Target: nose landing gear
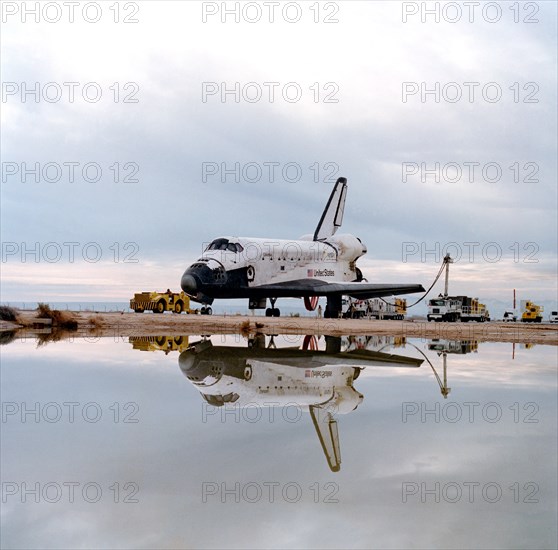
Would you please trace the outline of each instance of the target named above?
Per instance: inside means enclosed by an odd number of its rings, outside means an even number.
[[[266,317],[279,317],[280,315],[280,310],[277,308],[275,308],[275,303],[277,299],[278,298],[270,298],[271,308],[267,308],[265,313]]]

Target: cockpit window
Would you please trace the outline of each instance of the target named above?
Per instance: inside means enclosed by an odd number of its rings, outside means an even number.
[[[228,239],[220,238],[221,239],[216,239],[210,243],[206,250],[226,250],[228,246],[229,242]]]
[[[206,251],[214,251],[218,250],[229,251],[234,253],[243,252],[243,247],[238,243],[229,242],[229,240],[224,238],[219,238],[211,242],[206,249]]]

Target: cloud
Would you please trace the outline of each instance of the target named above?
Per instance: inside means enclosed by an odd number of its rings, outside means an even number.
[[[20,24],[13,18],[2,28],[3,81],[31,87],[53,81],[61,87],[64,99],[53,103],[9,96],[3,104],[2,161],[16,164],[19,172],[2,183],[2,233],[4,242],[65,242],[138,243],[143,260],[129,280],[161,280],[148,266],[160,266],[176,279],[206,241],[220,234],[298,238],[314,229],[332,184],[323,179],[346,175],[350,186],[343,230],[360,235],[380,271],[384,262],[398,260],[402,242],[497,242],[503,247],[534,242],[552,267],[556,262],[556,101],[554,4],[542,5],[539,25],[517,25],[509,17],[494,25],[485,21],[431,24],[401,22],[401,4],[340,4],[337,24],[316,24],[308,9],[299,24],[286,23],[280,16],[275,24],[223,23],[216,16],[203,23],[198,3],[141,4],[138,24],[113,24],[109,11],[99,23]],[[477,82],[475,101],[420,100],[420,92],[402,101],[403,82],[429,87],[455,82],[464,94],[467,82]],[[20,299],[31,285],[41,294],[43,264],[32,267],[21,264],[22,285],[11,278],[2,299]],[[84,280],[104,284],[97,265],[71,282],[61,282],[56,291],[87,297]],[[446,182],[443,169],[449,163],[478,163],[473,181]],[[441,182],[418,174],[402,180],[402,163],[424,164],[427,170],[440,165]],[[483,86],[492,81],[501,88],[502,99],[494,104],[482,99]],[[91,103],[82,98],[85,83],[93,82],[103,91],[100,101]],[[288,82],[299,86],[303,97],[293,104],[283,98]],[[502,171],[498,181],[487,181],[482,171],[487,163],[496,163]],[[42,171],[49,162],[61,167],[61,177],[49,183]],[[258,182],[245,182],[245,168],[254,162],[263,174]],[[501,264],[493,275],[502,287],[513,273]],[[74,103],[68,103],[66,82],[79,82]],[[219,171],[204,182],[203,163],[215,163]],[[202,99],[203,82],[218,86],[218,93]],[[39,184],[31,173],[22,181],[23,168],[32,169],[39,162]],[[522,102],[535,88],[523,86],[534,81],[538,103]],[[231,93],[221,102],[223,87],[233,91],[238,82],[239,103]],[[265,98],[255,104],[245,100],[259,89]],[[74,182],[69,182],[67,163],[76,163]],[[270,81],[274,83],[275,102],[266,101]],[[268,173],[270,163],[276,163],[273,182]],[[471,284],[483,284],[481,269]],[[284,177],[289,163],[296,176]],[[11,274],[13,259],[3,265]],[[136,103],[123,103],[125,97],[140,100]],[[542,265],[532,270],[545,277]]]

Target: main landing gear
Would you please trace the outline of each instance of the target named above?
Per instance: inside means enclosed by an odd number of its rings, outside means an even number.
[[[271,308],[267,308],[265,313],[266,317],[279,317],[280,315],[280,310],[277,308],[275,308],[275,303],[277,299],[278,298],[270,298],[271,305],[272,307]]]
[[[324,314],[324,318],[339,318],[342,310],[342,299],[341,295],[330,295],[327,299],[327,303],[326,308]]]

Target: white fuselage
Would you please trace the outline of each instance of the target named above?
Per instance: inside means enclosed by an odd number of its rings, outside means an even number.
[[[332,236],[326,241],[313,241],[309,239],[293,240],[280,240],[279,239],[222,237],[234,245],[240,245],[241,251],[206,249],[199,261],[208,261],[208,267],[213,269],[220,264],[228,273],[243,268],[249,269],[247,281],[249,287],[309,278],[313,278],[331,282],[344,282],[356,280],[355,261],[366,252],[366,247],[354,236],[346,234]]]
[[[355,368],[349,365],[341,366],[333,365],[325,367],[310,368],[292,367],[250,358],[246,364],[251,370],[250,380],[239,379],[225,374],[215,381],[207,379],[196,385],[201,394],[208,396],[234,394],[240,396],[233,404],[239,407],[257,406],[262,407],[282,407],[295,405],[305,412],[311,406],[323,406],[327,404],[340,414],[348,413],[353,410],[362,402],[363,396],[352,386]]]

